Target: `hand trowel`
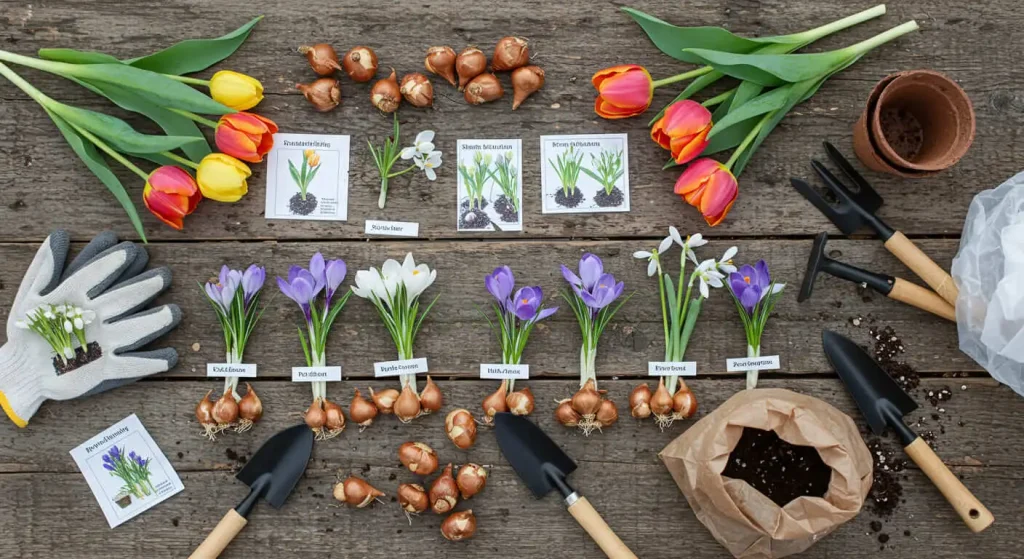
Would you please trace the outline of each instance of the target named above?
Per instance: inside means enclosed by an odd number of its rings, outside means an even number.
[[[560,492],[570,513],[610,559],[638,559],[611,529],[585,497],[579,495],[567,482],[567,476],[577,468],[576,463],[543,431],[531,421],[523,417],[504,412],[495,415],[495,431],[500,450],[522,480],[539,499],[556,489]]]
[[[865,351],[852,341],[834,332],[826,330],[822,336],[824,351],[829,361],[848,389],[874,434],[881,434],[888,428],[892,428],[899,437],[907,454],[929,478],[973,532],[981,532],[994,521],[993,515],[960,481],[932,450],[930,446],[904,423],[903,416],[918,408],[917,404]]]
[[[249,493],[238,506],[228,511],[216,527],[192,554],[189,559],[216,559],[247,524],[247,516],[262,496],[272,508],[280,508],[294,489],[305,470],[313,448],[314,434],[304,423],[278,432],[265,442],[235,476],[251,488]]]

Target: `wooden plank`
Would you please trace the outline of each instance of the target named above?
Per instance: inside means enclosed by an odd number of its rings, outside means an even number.
[[[442,294],[417,340],[417,354],[430,358],[430,369],[440,376],[477,376],[478,364],[500,358],[498,343],[479,312],[491,303],[482,280],[496,265],[512,264],[520,285],[540,284],[550,306],[566,305],[556,294],[565,285],[558,268],[560,262],[574,266],[582,252],[590,250],[605,259],[605,267],[635,293],[606,332],[599,350],[598,373],[603,376],[646,375],[646,362],[663,358],[663,338],[657,282],[646,276],[646,264],[631,257],[635,250],[652,248],[656,241],[568,242],[503,241],[487,242],[274,243],[150,244],[151,263],[172,265],[176,285],[162,300],[179,304],[186,320],[165,342],[178,349],[182,359],[172,376],[205,376],[205,363],[224,359],[218,323],[196,283],[215,275],[224,261],[238,268],[256,262],[268,265],[268,295],[278,290],[272,278],[294,263],[306,264],[313,251],[347,259],[350,285],[357,269],[381,264],[386,257],[401,258],[408,251],[438,270],[438,281],[427,294]],[[811,242],[780,240],[739,240],[739,263],[765,257],[777,279],[790,284],[762,343],[763,352],[782,355],[783,370],[789,373],[822,373],[831,371],[818,347],[823,327],[846,333],[861,343],[870,344],[869,326],[891,325],[905,342],[907,363],[921,372],[978,371],[978,366],[959,350],[954,324],[863,290],[858,286],[829,277],[819,278],[812,300],[801,304],[795,301]],[[369,302],[353,297],[340,317],[328,346],[328,361],[342,363],[348,376],[364,377],[372,373],[372,362],[395,359],[394,345]],[[722,374],[725,358],[745,355],[746,342],[734,305],[726,292],[716,291],[705,307],[686,357],[698,361],[700,374]],[[294,328],[302,317],[292,301],[277,295],[247,348],[246,359],[259,364],[265,376],[290,377],[289,367],[300,365],[303,358]],[[578,374],[579,329],[567,307],[537,327],[524,358],[539,376],[574,376]],[[827,248],[834,257],[870,268],[912,277],[878,242],[836,240]],[[37,247],[29,244],[0,244],[0,258],[9,263],[0,270],[0,320],[6,321],[17,287]],[[957,244],[951,240],[928,240],[920,245],[939,262],[948,263]],[[716,241],[701,249],[700,256],[720,255],[732,242]],[[675,253],[666,265],[677,266]]]
[[[147,215],[147,232],[152,239],[360,238],[364,219],[379,218],[420,221],[424,236],[454,238],[454,147],[456,138],[511,135],[524,138],[525,234],[546,237],[587,237],[658,236],[669,222],[687,229],[704,228],[698,215],[670,193],[677,173],[660,171],[666,154],[647,140],[646,118],[604,123],[592,113],[593,92],[587,78],[602,66],[627,62],[644,63],[657,77],[677,73],[681,67],[648,44],[640,29],[610,3],[597,4],[584,13],[568,14],[557,4],[522,2],[506,19],[514,25],[497,24],[491,9],[447,1],[407,7],[399,13],[343,4],[319,7],[316,18],[304,17],[283,6],[261,6],[267,16],[241,51],[221,67],[245,70],[262,79],[269,95],[259,109],[289,132],[321,132],[354,134],[349,223],[272,222],[262,219],[264,165],[255,166],[250,197],[233,206],[206,202],[189,220],[185,233],[174,232]],[[808,159],[822,156],[819,142],[829,138],[850,154],[850,130],[874,81],[897,69],[928,67],[951,73],[974,98],[980,132],[970,153],[953,171],[914,182],[868,173],[887,201],[880,214],[912,235],[958,235],[972,195],[997,185],[1021,168],[1013,148],[1022,120],[1010,85],[1024,76],[1007,49],[990,50],[990,37],[1012,34],[1022,21],[1020,15],[1000,4],[984,8],[984,18],[970,8],[941,0],[928,0],[824,41],[814,48],[837,48],[916,16],[923,30],[877,50],[824,87],[819,95],[790,115],[752,162],[742,180],[741,197],[716,235],[808,235],[831,225],[788,185],[788,176],[809,176]],[[328,115],[315,114],[291,86],[311,75],[294,49],[301,41],[330,40],[343,50],[351,36],[378,48],[383,67],[394,66],[402,72],[420,71],[424,49],[438,42],[490,45],[505,31],[528,34],[547,73],[547,87],[513,114],[506,101],[483,107],[467,107],[453,89],[439,85],[435,111],[401,110],[408,138],[422,128],[433,128],[448,160],[436,184],[419,177],[396,179],[385,211],[376,210],[378,179],[363,140],[381,140],[391,124],[367,104],[368,86],[345,81],[343,106]],[[83,238],[112,223],[122,234],[135,234],[102,187],[73,156],[42,111],[6,81],[0,85],[0,127],[8,132],[0,141],[0,223],[0,240],[42,239],[54,222],[67,226]],[[158,48],[182,37],[217,35],[239,23],[252,7],[237,0],[217,7],[190,6],[187,18],[179,5],[150,5],[128,13],[120,7],[25,6],[11,1],[11,23],[0,34],[13,50],[29,54],[40,47],[97,48],[124,56]],[[626,214],[541,216],[539,205],[538,137],[542,134],[596,131],[627,132],[632,136],[631,165],[633,212]],[[724,9],[715,2],[688,3],[683,24],[725,24],[740,33],[771,34],[811,27],[853,10],[847,3],[761,3],[758,10]],[[48,93],[98,108],[105,106],[69,84],[28,72]],[[633,3],[654,14],[679,20],[675,3],[662,0]],[[137,198],[142,192],[137,178],[125,171],[120,175]],[[673,91],[658,92],[657,107],[672,97]],[[398,45],[393,36],[394,29],[404,29]],[[129,27],[147,30],[124,37]],[[458,25],[448,24],[456,12]]]
[[[360,459],[351,457],[330,469],[311,469],[282,509],[274,510],[260,503],[250,517],[250,524],[225,552],[224,559],[265,556],[269,550],[287,557],[323,556],[353,558],[436,553],[454,559],[513,555],[531,559],[600,557],[600,552],[565,511],[555,495],[536,501],[507,465],[493,465],[486,490],[458,507],[473,509],[479,523],[476,538],[457,544],[446,542],[439,533],[440,518],[432,514],[412,519],[411,525],[391,497],[399,483],[417,480],[401,467],[365,467]],[[224,472],[190,472],[182,474],[185,491],[110,533],[82,477],[77,474],[10,474],[0,476],[0,489],[7,498],[0,500],[0,511],[15,529],[0,533],[0,545],[25,557],[73,556],[80,559],[119,556],[164,558],[187,556],[226,511],[246,495],[245,487]],[[982,535],[971,534],[920,472],[909,472],[903,483],[905,502],[881,531],[892,538],[883,547],[869,525],[874,518],[865,511],[800,556],[814,558],[873,558],[885,547],[886,557],[915,558],[922,556],[988,559],[1018,557],[1019,541],[1014,515],[1019,511],[1018,497],[1024,488],[1020,470],[1008,468],[960,468],[957,472],[994,514],[998,521]],[[694,517],[664,466],[656,464],[583,463],[572,478],[578,490],[589,498],[635,554],[649,559],[676,558],[682,553],[695,557],[730,557]],[[348,509],[331,498],[331,485],[353,472],[388,493],[383,502],[366,509]]]
[[[18,429],[5,420],[0,428],[0,472],[39,472],[62,473],[77,471],[67,452],[92,434],[102,430],[131,413],[136,413],[179,471],[237,468],[264,440],[282,427],[301,421],[301,413],[310,403],[308,387],[280,381],[259,381],[254,384],[264,404],[265,415],[250,434],[225,433],[212,443],[203,439],[192,410],[206,390],[219,391],[219,379],[203,381],[143,382],[81,401],[46,403],[26,429]],[[1024,419],[1024,402],[1009,389],[989,379],[926,379],[913,394],[922,407],[908,418],[919,430],[935,432],[937,453],[950,465],[1024,466],[1024,458],[1018,449],[1024,446],[1024,435],[1018,427]],[[503,461],[488,428],[481,428],[476,445],[467,453],[457,450],[444,435],[444,416],[451,410],[462,406],[479,416],[481,400],[497,388],[497,382],[475,380],[437,381],[446,398],[443,412],[402,425],[392,416],[381,416],[362,433],[352,425],[333,441],[317,443],[313,464],[327,470],[349,462],[379,467],[395,466],[398,445],[409,440],[423,441],[435,447],[444,461],[471,459],[492,464]],[[535,395],[536,410],[532,417],[580,462],[649,465],[658,463],[656,453],[693,423],[684,421],[661,433],[651,422],[638,422],[628,416],[628,395],[637,381],[602,381],[601,386],[619,406],[620,421],[604,433],[587,438],[557,424],[553,417],[554,401],[571,396],[577,384],[571,381],[531,380],[516,386],[529,386]],[[854,417],[866,432],[855,405],[838,379],[768,378],[760,386],[786,388],[821,398]],[[700,417],[714,409],[744,386],[740,380],[696,379],[688,383],[698,397]],[[329,397],[347,409],[355,387],[368,397],[368,388],[396,387],[397,381],[360,381],[329,385]],[[950,399],[933,406],[925,398],[928,390],[937,391],[946,386],[954,393]]]

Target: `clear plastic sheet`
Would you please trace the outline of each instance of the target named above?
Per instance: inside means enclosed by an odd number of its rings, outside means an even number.
[[[996,188],[979,193],[971,203],[962,235],[959,251],[953,261],[951,273],[960,290],[956,310],[960,349],[981,365],[997,380],[1009,386],[1019,394],[1024,395],[1024,172],[1016,175]]]

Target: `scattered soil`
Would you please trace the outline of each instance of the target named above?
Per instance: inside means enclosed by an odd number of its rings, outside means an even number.
[[[901,474],[906,469],[907,461],[904,457],[902,449],[891,447],[878,438],[872,438],[866,443],[874,461],[873,482],[867,501],[867,508],[872,515],[881,520],[889,520],[901,503],[903,488],[900,482]],[[871,521],[872,532],[880,532],[882,524],[879,520]]]
[[[289,208],[292,214],[299,215],[309,215],[316,209],[318,202],[316,197],[311,193],[307,193],[305,200],[302,200],[301,193],[297,193],[289,200]]]
[[[913,161],[920,151],[924,142],[923,128],[921,124],[913,113],[904,108],[894,107],[882,108],[879,116],[881,126],[886,142],[902,158],[909,161]]]
[[[871,328],[869,332],[875,341],[874,352],[874,357],[878,364],[909,394],[920,385],[920,375],[900,359],[905,350],[902,340],[897,336],[891,327],[887,326],[881,329]]]
[[[475,209],[473,210],[466,210],[460,215],[459,222],[459,230],[477,230],[486,229],[491,223],[490,217],[482,210]]]
[[[494,210],[499,214],[501,221],[507,223],[514,223],[518,222],[518,213],[513,205],[506,195],[502,195],[495,201]]]
[[[66,363],[56,356],[51,359],[55,370],[60,375],[67,373],[94,361],[102,356],[102,351],[99,345],[95,342],[89,342],[85,351],[81,347],[75,348],[75,357],[71,359]]]
[[[831,469],[822,460],[817,450],[812,447],[794,445],[781,439],[775,432],[746,427],[737,445],[730,455],[728,463],[722,475],[745,481],[781,507],[800,496],[823,497],[827,491],[831,477]]]
[[[622,191],[618,187],[614,187],[610,195],[608,194],[602,189],[595,195],[594,200],[595,204],[600,207],[616,207],[621,206],[624,200],[624,196]]]
[[[569,197],[565,196],[563,189],[558,189],[555,194],[555,202],[561,206],[568,208],[575,208],[582,202],[584,197],[582,191],[578,188],[577,188],[570,191]]]

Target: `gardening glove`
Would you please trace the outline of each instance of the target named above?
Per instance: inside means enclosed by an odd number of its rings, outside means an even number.
[[[136,350],[171,330],[181,321],[180,309],[174,304],[143,310],[154,298],[171,285],[171,271],[165,267],[144,271],[149,257],[144,249],[131,242],[120,242],[112,232],[102,233],[92,240],[70,264],[66,266],[70,243],[67,231],[57,230],[46,239],[35,256],[19,288],[8,318],[7,341],[0,349],[0,405],[15,424],[24,428],[45,399],[65,400],[98,393],[168,369],[177,363],[177,352],[170,348],[148,351]],[[26,313],[42,305],[58,306],[64,304],[72,305],[95,313],[95,319],[84,327],[86,342],[98,344],[101,355],[90,362],[61,374],[56,367],[58,361],[52,348],[42,336],[17,324],[26,320]]]

